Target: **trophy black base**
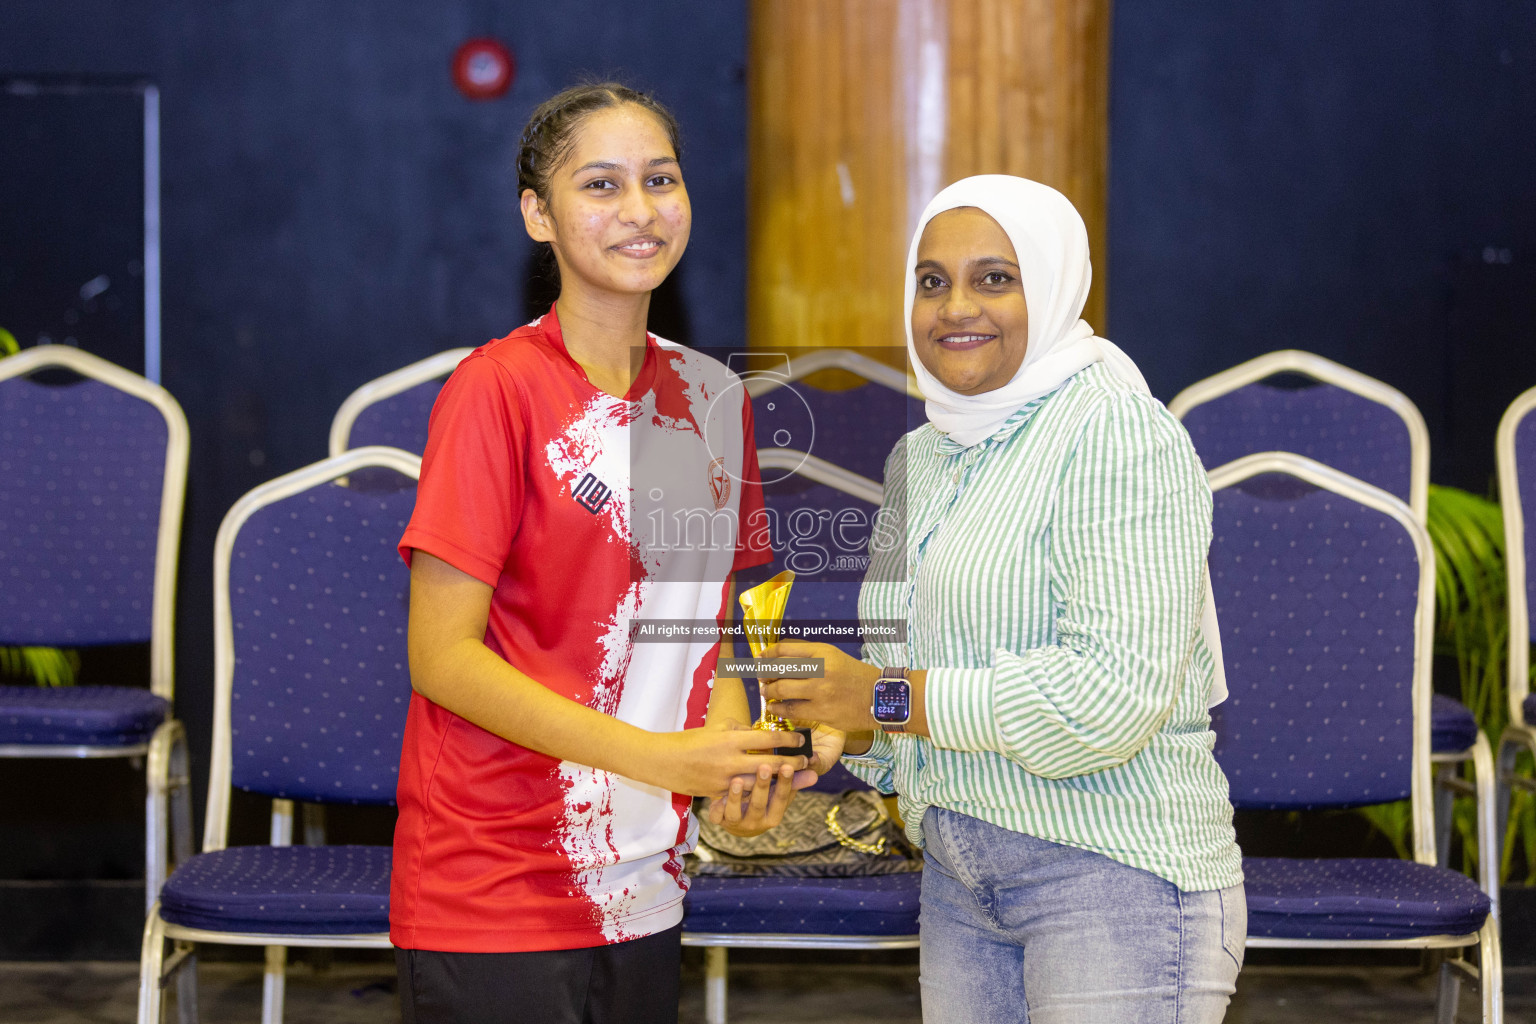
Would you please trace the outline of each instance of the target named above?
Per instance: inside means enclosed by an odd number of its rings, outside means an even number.
[[[785,731],[798,734],[802,740],[799,746],[781,746],[777,748],[777,753],[787,756],[804,756],[811,759],[814,752],[812,741],[813,730],[808,727],[798,727]]]

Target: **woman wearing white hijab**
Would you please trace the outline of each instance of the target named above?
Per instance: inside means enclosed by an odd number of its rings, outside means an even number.
[[[898,792],[909,838],[926,849],[921,918],[923,1014],[927,1022],[1220,1022],[1243,958],[1246,910],[1225,778],[1213,759],[1208,707],[1226,695],[1206,572],[1212,502],[1203,470],[1184,429],[1149,393],[1133,362],[1080,319],[1090,280],[1086,230],[1070,202],[1044,184],[990,174],[962,180],[942,191],[925,210],[912,240],[906,284],[909,350],[931,422],[904,437],[887,461],[885,507],[906,519],[899,543],[882,545],[877,530],[860,602],[861,619],[906,621],[905,643],[868,643],[859,662],[824,644],[782,643],[769,656],[825,658],[825,678],[766,682],[763,691],[788,716],[845,732],[847,765],[884,792]]]

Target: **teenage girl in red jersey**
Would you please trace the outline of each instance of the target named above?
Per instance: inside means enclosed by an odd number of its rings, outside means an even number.
[[[633,643],[634,619],[714,619],[724,614],[732,572],[772,559],[743,525],[762,507],[749,404],[737,380],[718,362],[646,333],[650,294],[677,264],[689,238],[691,219],[673,116],[649,97],[612,83],[568,89],[537,108],[523,134],[518,164],[522,218],[531,237],[550,246],[561,277],[558,301],[542,318],[474,351],[447,382],[432,415],[415,513],[400,545],[412,573],[409,648],[413,693],[403,745],[391,894],[391,926],[406,1024],[676,1022],[685,854],[695,839],[689,796],[713,797],[710,816],[747,835],[779,822],[805,758],[776,755],[773,734],[746,728],[748,705],[740,680],[712,680],[719,646],[712,641]],[[742,526],[699,547],[667,547],[667,524],[679,514],[698,511]]]

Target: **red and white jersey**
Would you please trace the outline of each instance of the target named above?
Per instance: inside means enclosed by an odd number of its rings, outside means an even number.
[[[635,384],[622,400],[595,388],[565,349],[555,311],[466,357],[445,386],[433,410],[415,512],[399,546],[404,557],[423,550],[495,588],[484,643],[509,663],[554,692],[652,732],[675,731],[704,723],[719,646],[712,640],[632,643],[633,619],[715,619],[723,614],[728,574],[772,559],[739,525],[762,508],[750,406],[740,381],[718,361],[652,336]],[[682,917],[682,858],[697,839],[687,797],[529,750],[480,728],[417,694],[412,697],[403,744],[391,890],[391,940],[398,947],[444,951],[503,952],[585,947],[640,937],[673,927]]]

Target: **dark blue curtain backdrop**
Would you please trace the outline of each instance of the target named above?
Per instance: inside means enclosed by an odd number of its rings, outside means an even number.
[[[481,344],[527,318],[531,251],[517,219],[513,161],[519,128],[533,104],[587,72],[618,75],[654,91],[678,113],[686,134],[685,170],[696,214],[693,241],[654,325],[680,339],[728,346],[744,332],[746,0],[637,5],[622,1],[276,0],[7,0],[0,8],[0,74],[143,75],[161,87],[163,128],[164,382],[188,410],[194,442],[178,621],[178,708],[193,738],[200,818],[211,710],[211,544],[222,514],[249,487],[323,456],[331,413],[357,384],[445,347]],[[1422,406],[1435,433],[1434,477],[1483,489],[1491,464],[1492,426],[1507,399],[1536,381],[1536,204],[1531,180],[1536,163],[1536,0],[1299,0],[1221,5],[1180,0],[1115,0],[1113,30],[1109,251],[1095,256],[1109,278],[1109,335],[1137,358],[1160,398],[1240,360],[1282,346],[1310,348],[1398,385]],[[479,34],[503,39],[519,61],[514,90],[501,101],[472,104],[452,89],[448,65],[457,44]],[[125,772],[119,853],[134,858],[138,805]],[[54,859],[16,865],[0,854],[0,876],[46,878]],[[139,925],[128,893],[125,956]],[[25,848],[58,851],[64,835]]]
[[[1263,352],[1288,346],[1316,351],[1400,387],[1422,408],[1433,434],[1432,478],[1482,491],[1489,485],[1494,427],[1509,399],[1536,382],[1536,4],[1528,0],[1296,0],[1275,4],[1212,4],[1178,0],[1114,0],[1109,191],[1108,334],[1138,360],[1156,394],[1166,400],[1188,383]]]
[[[253,3],[164,0],[7,0],[0,8],[0,74],[144,75],[162,90],[164,383],[185,407],[193,433],[192,467],[179,594],[177,708],[193,741],[197,815],[201,819],[212,709],[212,545],[222,515],[249,487],[325,456],[329,420],[346,394],[369,379],[445,348],[478,345],[528,320],[533,253],[517,211],[515,158],[520,130],[536,103],[585,76],[614,76],[653,92],[676,113],[684,129],[684,167],[695,218],[689,252],[656,304],[653,327],[675,338],[719,345],[739,344],[744,326],[745,4],[742,0],[636,6],[621,0],[498,3],[487,0],[263,0]],[[472,103],[454,90],[449,69],[456,46],[476,35],[497,37],[514,51],[518,68],[511,92],[499,101]],[[109,843],[95,874],[116,874],[137,864],[133,778],[122,774],[123,803],[119,843]],[[0,857],[0,877],[49,877],[60,845],[54,838]],[[24,765],[8,771],[34,784],[44,773]],[[93,874],[91,863],[72,864],[65,873]],[[6,145],[3,160],[27,158]]]

